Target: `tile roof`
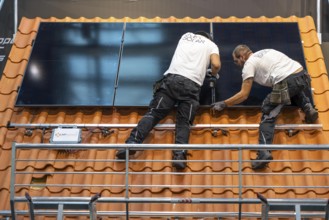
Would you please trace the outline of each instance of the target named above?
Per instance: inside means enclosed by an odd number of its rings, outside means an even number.
[[[25,128],[7,128],[7,122],[17,123],[94,124],[135,124],[142,116],[146,109],[72,108],[18,108],[14,107],[18,89],[21,83],[40,21],[65,22],[298,22],[308,70],[312,78],[312,86],[314,90],[314,100],[319,112],[319,123],[323,126],[322,130],[305,129],[290,137],[285,130],[276,130],[274,144],[329,144],[329,85],[324,60],[312,17],[278,17],[268,18],[264,16],[257,18],[247,17],[243,18],[232,17],[226,18],[215,17],[211,19],[201,17],[197,19],[172,17],[166,18],[116,18],[110,17],[106,19],[96,18],[47,18],[22,19],[0,82],[0,196],[0,210],[10,210],[9,198],[12,142],[23,143],[48,143],[50,136],[50,132],[43,134],[42,130],[34,130],[31,136],[25,135]],[[239,188],[232,188],[231,184],[237,186],[239,181],[237,175],[229,175],[222,179],[209,173],[238,172],[238,163],[230,160],[238,160],[238,150],[191,150],[192,160],[228,160],[224,163],[206,162],[189,162],[187,173],[209,172],[203,179],[196,175],[171,175],[172,168],[170,162],[156,162],[132,163],[130,168],[137,172],[165,172],[165,175],[133,175],[130,180],[132,184],[149,186],[131,188],[130,195],[137,197],[160,197],[237,198]],[[271,163],[265,172],[275,175],[258,175],[252,171],[249,162],[243,163],[243,171],[250,174],[243,177],[243,182],[249,186],[275,186],[264,188],[249,188],[243,191],[243,198],[255,198],[255,192],[259,192],[270,198],[328,198],[329,189],[325,187],[329,182],[327,175],[315,175],[319,172],[328,174],[329,162],[313,162],[308,160],[326,160],[329,156],[329,151],[296,150],[296,151],[281,150],[273,152],[275,159],[285,161]],[[55,150],[19,150],[19,159],[37,158],[50,160],[45,162],[18,162],[16,170],[33,172],[18,177],[17,182],[21,181],[27,183],[45,176],[31,171],[68,171],[101,172],[124,171],[124,164],[114,161],[115,150],[94,150],[71,153]],[[103,197],[110,196],[119,197],[124,195],[124,187],[113,187],[109,185],[124,184],[125,175],[87,175],[83,174],[71,175],[46,175],[47,184],[80,184],[107,185],[107,187],[95,186],[88,188],[50,186],[43,189],[33,189],[24,187],[16,193],[22,196],[28,190],[32,196],[90,196],[101,191]],[[258,129],[229,129],[228,136],[220,132],[215,137],[210,129],[200,129],[191,131],[191,144],[258,144]],[[195,120],[195,124],[258,124],[261,114],[259,109],[235,109],[225,110],[217,117],[212,116],[208,109],[201,109]],[[203,211],[236,211],[236,207],[229,205],[219,205],[197,206],[193,205],[141,203],[131,205],[132,210],[144,210],[157,211],[161,210],[178,211],[198,210]],[[98,133],[84,128],[82,143],[123,143],[131,130],[123,129],[112,129],[113,133],[105,137]],[[302,124],[303,113],[296,109],[285,109],[278,119],[278,124]],[[173,131],[157,129],[151,133],[145,143],[173,143]],[[137,159],[158,160],[171,160],[171,154],[169,150],[144,151]],[[124,204],[101,204],[108,210],[124,210]],[[182,188],[178,187],[158,187],[167,184],[178,185],[210,186],[201,188],[195,187]],[[243,158],[255,158],[255,151],[243,151]],[[175,119],[170,114],[162,123],[173,123]],[[301,186],[315,185],[324,187],[311,189]],[[73,162],[76,158],[89,160],[85,162]],[[293,186],[289,188],[281,188],[276,186]],[[308,161],[297,161],[306,157]],[[256,207],[249,207],[250,211],[254,211]],[[297,175],[305,173],[314,175]],[[95,158],[102,161],[94,162]],[[298,160],[293,162],[288,160]]]

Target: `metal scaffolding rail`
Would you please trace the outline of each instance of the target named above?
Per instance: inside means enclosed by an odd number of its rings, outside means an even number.
[[[106,216],[110,217],[123,216],[128,220],[130,216],[137,217],[164,217],[234,217],[239,219],[252,217],[261,218],[265,220],[271,217],[285,217],[298,219],[307,218],[323,218],[328,219],[328,199],[272,199],[268,199],[260,195],[254,198],[243,198],[243,190],[268,187],[297,188],[294,186],[276,186],[246,185],[243,181],[243,176],[250,175],[258,175],[257,173],[243,171],[243,163],[251,160],[243,160],[242,155],[242,151],[259,149],[260,145],[196,144],[183,145],[175,144],[37,144],[13,143],[12,148],[12,156],[11,185],[10,192],[11,210],[10,214],[13,220],[19,215],[29,215],[33,220],[35,216],[57,216],[57,220],[63,219],[64,216],[90,216],[90,219],[95,219],[99,216]],[[130,163],[144,162],[148,160],[139,160],[127,159],[125,162],[125,171],[101,172],[86,172],[90,175],[124,175],[124,183],[115,185],[110,185],[58,184],[53,185],[47,184],[33,184],[34,187],[49,187],[53,186],[62,187],[77,187],[81,188],[98,187],[119,187],[125,190],[125,197],[103,197],[99,194],[89,197],[31,197],[28,193],[25,196],[19,195],[20,189],[24,187],[32,187],[31,183],[18,183],[16,176],[30,174],[31,171],[24,170],[16,170],[16,164],[20,162],[26,162],[35,161],[39,163],[48,163],[47,158],[37,158],[21,159],[17,153],[19,149],[31,150],[35,149],[62,150],[68,149],[75,150],[95,150],[125,149],[127,157],[131,148],[138,150],[171,150],[176,149],[201,150],[238,150],[238,159],[230,161],[238,164],[238,170],[224,173],[213,171],[210,172],[202,171],[196,173],[204,178],[208,175],[217,175],[220,177],[230,175],[238,176],[238,185],[225,185],[221,186],[207,185],[158,185],[154,186],[150,185],[136,185],[130,183],[129,179],[134,175],[177,175],[177,172],[139,172],[129,169]],[[140,187],[146,188],[151,187],[182,188],[188,187],[191,188],[212,188],[234,188],[238,190],[238,198],[178,198],[156,197],[130,197],[129,190]],[[153,211],[143,211],[129,210],[129,204],[135,203],[159,203],[182,204],[229,204],[236,205],[239,211],[233,212],[201,212]],[[262,149],[279,150],[329,150],[329,145],[262,145]],[[103,203],[117,203],[126,204],[126,209],[114,211],[96,209],[97,204]],[[259,207],[259,212],[246,212],[241,208],[250,205]],[[29,208],[26,210],[16,210],[16,203],[27,203]],[[300,187],[313,189],[316,188],[329,188],[328,186],[309,185]],[[59,175],[74,175],[76,172],[57,171]],[[37,174],[56,174],[57,172],[52,173],[36,170],[31,172]],[[316,173],[316,175],[329,176],[329,172],[323,171],[323,173]],[[229,161],[229,160],[214,160],[213,162],[220,163]],[[201,160],[194,161],[189,159],[189,163],[198,162],[204,162]],[[192,171],[183,175],[195,175]],[[79,161],[79,159],[72,159],[68,162]],[[300,173],[293,174],[289,175],[309,175]],[[158,160],[157,162],[165,161],[172,162],[169,160]],[[259,175],[272,175],[265,173],[260,173]],[[274,175],[284,175],[284,173],[271,174]],[[325,162],[322,161],[308,160],[315,162]],[[85,172],[78,172],[79,176]],[[96,163],[98,160],[92,160]],[[99,160],[103,162],[106,160]]]
[[[55,123],[47,124],[36,124],[38,123],[32,124],[8,123],[7,128],[15,128],[38,129],[48,129],[61,127],[65,127],[88,128],[114,128],[112,129],[133,128],[138,124],[53,124]],[[212,129],[258,129],[260,124],[196,124],[191,126],[191,129],[203,129],[207,128]],[[313,129],[315,130],[322,129],[322,124],[276,124],[274,129],[281,130],[302,130],[307,129],[311,130]],[[175,124],[157,124],[153,129],[166,129],[171,130],[175,129]]]

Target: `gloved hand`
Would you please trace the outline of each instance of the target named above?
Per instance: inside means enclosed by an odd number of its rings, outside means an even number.
[[[207,77],[216,77],[214,78],[219,79],[219,75],[218,72],[215,76],[213,75],[212,74],[212,70],[211,69],[207,69],[206,74]]]
[[[216,102],[211,105],[212,109],[216,111],[221,111],[226,107],[227,107],[226,103],[223,101],[218,101],[220,102]]]

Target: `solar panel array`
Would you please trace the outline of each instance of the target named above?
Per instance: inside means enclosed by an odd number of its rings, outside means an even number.
[[[229,97],[241,89],[241,70],[233,64],[232,51],[237,44],[247,44],[254,51],[266,48],[272,48],[283,52],[299,62],[305,67],[305,62],[297,23],[177,23],[93,23],[75,22],[71,23],[53,22],[41,22],[16,102],[16,106],[102,106],[106,107],[119,106],[148,106],[149,102],[152,97],[152,86],[155,81],[160,79],[169,66],[171,59],[181,35],[187,32],[206,31],[212,34],[221,54],[222,68],[220,72],[221,78],[216,82],[215,95],[216,102]],[[269,89],[255,84],[249,98],[239,106],[260,106]],[[209,81],[207,77],[200,95],[200,104],[206,106],[212,104],[212,91],[209,86]]]

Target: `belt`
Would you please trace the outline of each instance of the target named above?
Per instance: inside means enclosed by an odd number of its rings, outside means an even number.
[[[181,78],[185,80],[187,80],[191,82],[198,88],[202,87],[197,83],[190,79],[184,76],[177,74],[173,74],[169,73],[164,76],[166,77],[174,77]]]

